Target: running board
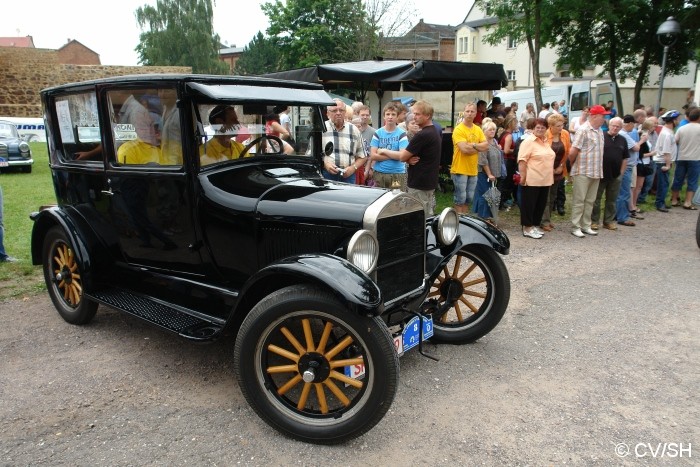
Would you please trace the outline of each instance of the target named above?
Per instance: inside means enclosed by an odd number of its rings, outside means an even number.
[[[185,338],[198,341],[206,341],[214,339],[222,331],[224,322],[216,322],[195,311],[165,303],[156,299],[126,292],[115,288],[96,291],[85,295],[90,299],[100,303],[130,314],[170,331],[174,332]]]

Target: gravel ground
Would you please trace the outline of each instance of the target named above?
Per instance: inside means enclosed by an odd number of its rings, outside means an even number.
[[[700,253],[694,241],[696,214],[674,208],[670,214],[651,213],[635,227],[622,227],[616,232],[603,230],[597,238],[576,239],[568,233],[565,220],[541,241],[523,238],[515,226],[506,226],[512,241],[511,255],[504,257],[512,279],[512,302],[501,324],[490,334],[470,346],[428,345],[427,350],[441,359],[436,363],[413,352],[402,357],[400,388],[391,410],[373,430],[352,442],[334,447],[309,445],[284,438],[259,420],[242,397],[232,373],[232,340],[197,346],[128,316],[102,306],[92,324],[78,328],[62,321],[45,295],[0,304],[0,313],[6,324],[0,331],[0,465],[24,465],[376,465],[697,465],[700,457],[699,363]]]

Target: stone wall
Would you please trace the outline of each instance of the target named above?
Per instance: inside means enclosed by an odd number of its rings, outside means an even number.
[[[0,47],[0,116],[19,117],[43,117],[39,93],[42,89],[68,83],[107,77],[138,74],[181,73],[191,73],[191,67],[155,67],[133,66],[77,65],[59,63],[58,52],[52,49]]]

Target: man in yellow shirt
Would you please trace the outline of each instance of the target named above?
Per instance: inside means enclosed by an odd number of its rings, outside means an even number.
[[[484,134],[480,127],[474,123],[474,119],[477,114],[477,107],[475,103],[469,103],[465,106],[463,120],[453,131],[452,135],[453,147],[453,157],[450,171],[454,186],[454,206],[457,213],[464,214],[469,213],[469,205],[473,199],[476,187],[478,171],[478,153],[488,151],[488,143]]]
[[[213,138],[208,141],[204,146],[200,147],[200,159],[201,165],[205,165],[239,158],[244,147],[244,145],[231,138],[231,135],[225,134],[216,134]],[[222,125],[217,131],[217,133],[223,133],[228,129],[238,122],[235,110],[232,106],[220,105],[211,110],[209,117],[209,123],[213,125]]]
[[[137,139],[125,142],[118,148],[117,157],[119,163],[133,165],[160,164],[161,151],[159,147],[150,144],[138,138]]]

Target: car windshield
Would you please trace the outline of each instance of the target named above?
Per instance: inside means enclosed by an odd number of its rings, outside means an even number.
[[[313,153],[314,135],[320,135],[322,128],[319,124],[320,118],[319,107],[298,105],[293,106],[281,105],[227,103],[201,103],[196,105],[195,114],[198,119],[195,138],[199,143],[200,166],[206,166],[254,156],[309,156]]]
[[[0,138],[4,139],[15,138],[19,138],[17,130],[15,126],[7,123],[0,123]]]

